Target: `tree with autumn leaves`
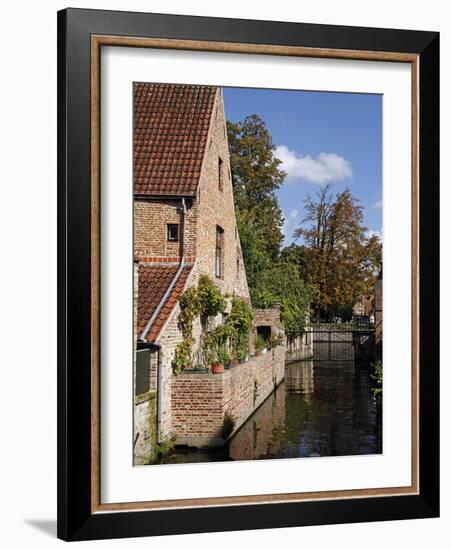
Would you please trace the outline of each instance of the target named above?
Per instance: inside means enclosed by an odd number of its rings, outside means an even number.
[[[310,284],[312,292],[312,316],[314,320],[323,319],[330,320],[331,317],[340,316],[346,310],[350,310],[355,302],[362,296],[369,296],[373,291],[382,258],[382,245],[377,235],[367,236],[367,229],[363,224],[363,209],[357,198],[353,196],[348,188],[341,192],[334,194],[330,183],[322,187],[314,197],[308,196],[304,202],[305,216],[300,227],[295,230],[294,237],[303,240],[301,270],[304,278]]]
[[[282,229],[284,218],[275,192],[284,182],[286,175],[281,169],[281,161],[275,157],[275,147],[265,122],[257,115],[252,115],[237,123],[228,122],[227,129],[237,223],[252,303],[256,307],[270,307],[275,300],[280,301],[282,318],[287,330],[302,330],[309,313],[314,319],[329,318],[352,306],[360,296],[369,294],[372,290],[381,260],[381,244],[376,236],[366,237],[366,229],[363,224],[363,211],[357,200],[348,189],[334,195],[331,185],[323,186],[315,198],[308,197],[304,203],[305,216],[301,225],[295,232],[295,238],[303,241],[284,248]]]

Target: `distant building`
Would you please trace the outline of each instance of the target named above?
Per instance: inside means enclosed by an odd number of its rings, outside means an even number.
[[[353,309],[353,316],[369,316],[374,310],[374,296],[361,296],[359,300],[354,304]]]

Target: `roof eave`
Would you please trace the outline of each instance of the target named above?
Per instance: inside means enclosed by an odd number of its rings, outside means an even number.
[[[182,199],[182,198],[189,199],[195,199],[197,195],[195,194],[140,194],[134,193],[134,199],[145,200],[161,200]]]

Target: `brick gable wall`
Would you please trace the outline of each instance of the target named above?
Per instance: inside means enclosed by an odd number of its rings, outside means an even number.
[[[237,232],[227,139],[226,124],[222,94],[222,90],[218,89],[215,100],[197,197],[198,205],[197,236],[197,258],[196,267],[199,272],[208,274],[224,292],[229,292],[250,301],[239,236]],[[216,229],[217,225],[223,229],[223,260],[222,265],[223,275],[220,280],[215,276]],[[222,161],[222,191],[219,187],[219,157]]]
[[[181,231],[182,217],[180,212],[181,200],[135,199],[134,204],[134,257],[139,261],[162,260],[178,262],[181,255],[181,235],[178,242],[167,240],[167,224],[178,224]],[[187,209],[184,217],[185,231],[185,256],[191,260],[196,256],[196,248],[197,204],[187,202]]]
[[[244,265],[236,222],[226,132],[226,123],[222,95],[222,91],[218,89],[216,94],[196,198],[192,200],[188,199],[184,225],[185,245],[185,255],[187,262],[196,259],[194,284],[201,273],[208,274],[224,292],[229,292],[250,301]],[[181,242],[169,241],[167,237],[167,224],[179,224],[181,231],[180,199],[160,199],[149,197],[134,200],[134,256],[137,261],[179,261],[181,254]],[[216,229],[218,225],[223,231],[223,243],[222,278],[217,278],[215,272],[216,244]],[[222,161],[222,189],[219,188],[219,157]]]

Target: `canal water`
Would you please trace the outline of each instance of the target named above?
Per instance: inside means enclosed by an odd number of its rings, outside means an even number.
[[[232,439],[227,448],[217,451],[204,451],[189,449],[178,449],[164,459],[163,463],[184,463],[214,461],[305,457],[314,457],[376,454],[382,452],[382,417],[380,404],[371,392],[371,381],[368,366],[357,366],[354,361],[302,361],[286,364],[285,380],[276,390],[244,424]]]

